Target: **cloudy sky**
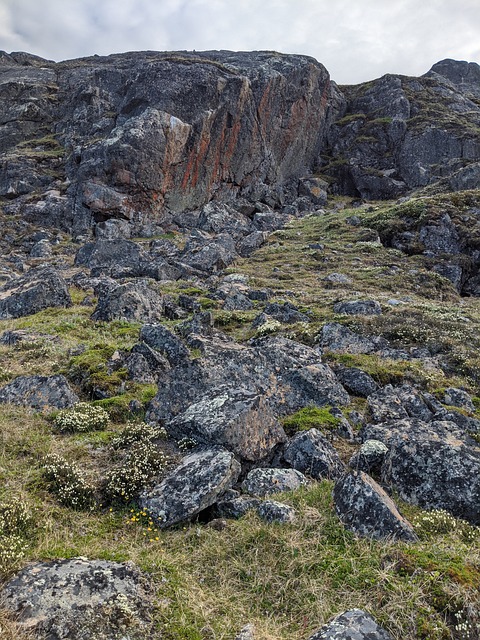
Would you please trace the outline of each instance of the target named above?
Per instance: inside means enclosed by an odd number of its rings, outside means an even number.
[[[263,49],[311,55],[324,64],[338,83],[354,83],[376,78],[388,72],[419,75],[427,71],[438,59],[451,58],[480,62],[480,0],[0,0],[0,48],[8,52],[24,50],[56,61],[74,57],[134,50],[200,50],[215,49],[248,50]]]

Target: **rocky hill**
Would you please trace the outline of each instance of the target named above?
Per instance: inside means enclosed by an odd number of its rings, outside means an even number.
[[[473,640],[480,637],[480,332],[480,66],[446,59],[420,78],[390,75],[360,86],[337,87],[323,66],[311,58],[268,52],[132,53],[54,63],[25,53],[0,54],[0,428],[0,637],[52,640],[239,639]]]

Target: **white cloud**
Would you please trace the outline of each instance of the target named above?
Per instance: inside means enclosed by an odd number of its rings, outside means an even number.
[[[301,53],[314,56],[328,68],[333,78],[339,82],[357,82],[374,78],[387,72],[417,75],[426,72],[434,62],[446,57],[479,61],[478,28],[480,21],[480,3],[476,0],[433,0],[421,3],[416,0],[288,0],[41,0],[0,0],[0,47],[6,50],[21,49],[58,60],[80,56],[146,49],[170,50],[179,49],[228,49],[237,50],[272,49],[289,53]]]

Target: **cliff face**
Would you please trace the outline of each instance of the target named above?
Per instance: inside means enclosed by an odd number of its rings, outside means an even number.
[[[478,64],[445,60],[434,65],[428,73],[419,78],[388,75],[369,83],[342,88],[348,102],[346,114],[329,130],[329,147],[323,158],[323,171],[334,179],[336,191],[369,199],[395,198],[417,188],[430,186],[430,190],[456,190],[476,188],[480,179],[480,70]]]
[[[291,190],[295,197],[298,178],[311,172],[324,145],[327,129],[344,107],[342,97],[324,67],[311,58],[264,52],[252,53],[208,52],[199,54],[181,53],[134,53],[77,60],[56,64],[26,56],[3,56],[0,69],[3,99],[0,109],[2,126],[0,195],[13,198],[50,187],[51,178],[65,178],[71,183],[67,191],[66,213],[77,232],[110,217],[124,218],[140,225],[153,216],[159,222],[166,222],[170,213],[192,210],[215,198],[226,200],[241,196],[279,206]]]
[[[369,83],[339,88],[330,80],[327,70],[312,58],[267,52],[240,53],[218,52],[182,53],[139,52],[53,63],[24,53],[0,55],[0,197],[11,200],[6,210],[51,226],[61,226],[79,236],[111,218],[125,220],[136,235],[167,228],[182,215],[182,227],[191,213],[213,200],[236,202],[243,214],[258,202],[275,209],[291,205],[301,211],[322,203],[323,177],[332,192],[370,199],[394,198],[420,188],[433,192],[476,188],[480,179],[480,66],[445,59],[420,78],[388,75]],[[308,199],[299,206],[298,196]]]

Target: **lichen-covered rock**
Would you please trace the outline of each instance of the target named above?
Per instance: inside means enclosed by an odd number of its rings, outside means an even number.
[[[215,505],[215,511],[221,517],[236,519],[243,517],[250,511],[254,511],[259,517],[267,522],[274,523],[289,523],[294,521],[296,517],[296,512],[294,508],[288,505],[272,500],[262,500],[258,498],[242,495],[242,496],[223,498]]]
[[[374,473],[380,473],[383,462],[388,451],[388,447],[382,442],[378,440],[371,439],[364,441],[360,448],[351,458],[348,465],[355,471],[363,471],[371,476]]]
[[[17,318],[33,314],[50,307],[69,307],[72,303],[66,282],[53,267],[37,267],[29,271],[23,276],[10,280],[7,284],[0,288],[0,319]]]
[[[400,514],[395,504],[378,484],[366,474],[361,472],[346,475],[338,480],[335,485],[333,494],[336,511],[345,526],[360,536],[378,539],[386,539],[390,538],[407,541],[415,541],[417,538],[410,523]]]
[[[353,367],[345,367],[341,368],[336,368],[335,373],[338,379],[348,392],[355,396],[367,398],[366,397],[374,393],[378,390],[378,385],[370,375],[360,369]]]
[[[78,251],[75,258],[75,266],[85,266],[91,269],[102,267],[122,266],[134,269],[138,269],[141,261],[147,259],[137,243],[122,238],[118,239],[100,239],[95,242],[84,244]]]
[[[50,640],[87,640],[136,640],[150,633],[150,612],[153,607],[153,595],[146,577],[131,563],[120,563],[82,558],[31,564],[26,567],[6,584],[2,593],[2,601],[5,607],[17,617],[20,629],[26,632],[32,632],[39,638],[46,637]]]
[[[255,461],[266,457],[276,445],[285,442],[286,438],[285,432],[275,417],[268,403],[264,397],[240,389],[238,390],[225,390],[218,395],[208,396],[191,405],[166,425],[168,433],[178,439],[186,437],[191,438],[203,444],[223,446],[244,460]]]
[[[385,387],[368,396],[367,401],[368,409],[371,417],[371,421],[375,423],[380,423],[393,420],[400,420],[404,418],[408,418],[408,414],[400,399],[397,395],[392,385],[386,385]]]
[[[142,326],[140,333],[140,339],[152,348],[158,351],[167,358],[172,366],[175,366],[190,358],[190,353],[188,349],[177,336],[164,326],[157,324],[147,324]]]
[[[71,389],[66,379],[63,375],[57,375],[53,376],[19,376],[0,389],[0,403],[9,403],[29,407],[38,411],[52,411],[56,409],[62,409],[71,407],[79,401],[78,397]]]
[[[164,298],[145,283],[139,282],[122,284],[110,289],[100,296],[98,302],[96,309],[92,315],[92,319],[99,321],[125,320],[131,322],[156,322],[160,320],[164,314]]]
[[[364,354],[374,353],[388,347],[387,341],[383,338],[374,336],[370,337],[365,337],[355,333],[346,327],[338,323],[327,323],[322,328],[319,339],[319,343],[323,350],[333,352],[357,354]]]
[[[392,640],[391,636],[375,622],[375,621],[367,612],[357,609],[352,609],[339,615],[310,637],[309,640]]]
[[[450,387],[445,390],[444,397],[443,401],[448,405],[455,406],[466,410],[472,413],[475,411],[475,407],[470,396],[467,392],[462,389]]]
[[[443,421],[434,421],[427,424],[411,419],[378,426],[374,438],[383,440],[389,448],[382,469],[382,482],[392,487],[404,500],[428,509],[445,509],[457,517],[465,519],[475,524],[480,524],[480,512],[478,508],[480,501],[480,449],[472,439],[468,439],[455,423]],[[368,428],[364,435],[368,435]]]
[[[143,508],[148,510],[161,528],[166,528],[188,520],[215,503],[220,495],[232,486],[238,479],[241,468],[233,454],[223,449],[216,448],[191,454],[182,459],[180,463],[169,475],[151,490],[141,495],[140,503]]]
[[[382,313],[380,304],[376,301],[372,300],[354,300],[350,301],[345,301],[334,304],[334,311],[335,313],[351,315],[379,315]]]
[[[262,497],[271,494],[295,490],[302,486],[306,486],[308,482],[305,476],[300,472],[295,469],[267,468],[255,468],[248,473],[242,484],[242,489],[247,493],[256,497]]]
[[[320,356],[317,350],[287,339],[278,337],[257,339],[249,345],[235,343],[213,331],[210,314],[207,328],[197,315],[188,323],[182,325],[178,330],[187,337],[189,346],[199,351],[202,356],[178,364],[160,383],[157,395],[150,405],[147,419],[168,422],[178,415],[188,410],[190,405],[227,394],[233,399],[237,393],[260,395],[275,415],[288,414],[306,406],[344,405],[349,402],[348,394],[338,381],[330,367],[320,362]]]
[[[335,479],[341,476],[344,472],[344,466],[340,459],[336,450],[325,437],[321,432],[316,429],[310,429],[310,430],[297,433],[288,443],[284,451],[283,456],[286,462],[293,468],[315,479]]]

